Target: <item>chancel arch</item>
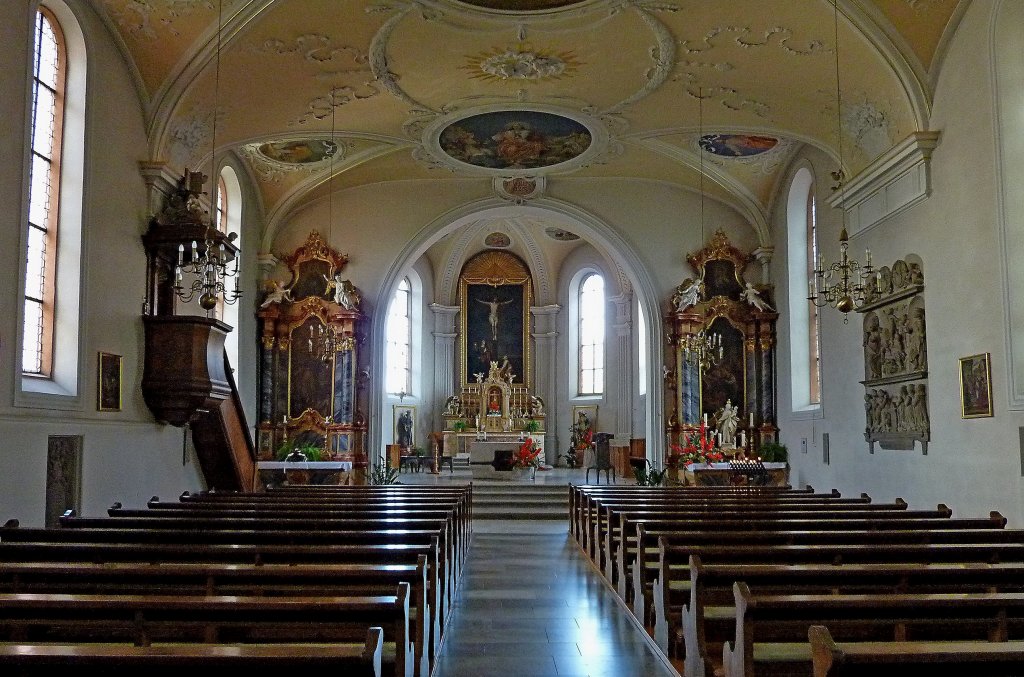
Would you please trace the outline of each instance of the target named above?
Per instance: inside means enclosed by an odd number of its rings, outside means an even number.
[[[424,301],[434,313],[433,332],[430,319],[425,319],[424,340],[434,339],[434,364],[448,364],[441,347],[456,350],[459,323],[458,277],[466,260],[487,247],[479,245],[480,236],[488,229],[482,224],[513,221],[517,227],[508,229],[513,242],[532,233],[541,243],[547,228],[572,234],[592,245],[604,277],[608,298],[622,293],[614,271],[621,270],[651,322],[647,333],[649,364],[660,364],[662,352],[658,286],[632,247],[611,225],[567,202],[542,197],[523,206],[492,199],[466,204],[436,218],[407,242],[386,273],[373,307],[384,309],[406,272],[417,262],[429,258],[437,278],[436,297]],[[547,302],[534,301],[529,318],[538,392],[545,402],[557,403],[555,368],[540,367],[537,346],[550,342],[558,344],[556,349],[563,352],[559,315],[566,312],[553,293]],[[650,434],[661,426],[660,400],[662,396],[653,372],[640,377],[647,379],[648,399],[642,427],[633,434],[648,439],[648,454],[656,463],[661,457],[660,434]],[[426,387],[424,406],[436,414],[431,424],[438,427],[445,399],[457,393],[456,360],[451,359],[448,370],[434,369],[433,384]],[[384,357],[378,352],[371,356],[370,376],[371,382],[370,420],[389,420],[390,403],[383,394]],[[534,293],[541,288],[534,260],[548,276],[553,290],[562,273],[543,256],[544,245],[532,248],[519,241],[517,253],[530,270]],[[383,339],[386,319],[382,313],[374,313],[369,339],[378,345]],[[381,426],[372,426],[367,448],[383,450],[387,437]],[[557,413],[546,421],[554,442],[568,421],[556,421]],[[610,257],[617,265],[605,271]],[[444,257],[436,253],[447,245]],[[637,340],[635,327],[629,340]],[[546,407],[549,413],[557,407]],[[442,244],[447,237],[452,243]]]

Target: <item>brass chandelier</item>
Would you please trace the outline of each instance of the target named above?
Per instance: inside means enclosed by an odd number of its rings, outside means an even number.
[[[723,356],[722,334],[709,332],[702,326],[698,332],[684,336],[681,341],[686,362],[702,371],[706,370],[720,362]],[[700,202],[701,246],[704,242],[704,149],[701,143],[703,136],[703,100],[702,89],[698,88],[699,114],[699,126],[697,147],[699,155]],[[703,284],[699,288],[698,302],[704,301],[705,290]]]
[[[815,260],[808,285],[808,300],[817,307],[832,306],[844,314],[844,323],[848,322],[848,313],[864,304],[873,293],[872,284],[877,285],[876,271],[871,262],[870,249],[865,249],[865,262],[862,266],[848,255],[849,237],[846,225],[845,191],[842,133],[841,99],[838,30],[838,3],[833,0],[834,17],[836,92],[836,121],[839,161],[839,170],[831,174],[837,181],[841,196],[840,204],[842,225],[839,241],[840,245],[840,260],[826,266],[820,252]]]

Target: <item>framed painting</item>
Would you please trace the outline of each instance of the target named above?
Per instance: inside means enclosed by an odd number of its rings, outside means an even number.
[[[393,437],[394,443],[403,449],[412,449],[415,445],[416,407],[412,405],[399,405],[393,405]]]
[[[108,353],[100,352],[98,358],[97,405],[98,411],[120,411],[122,407],[121,389],[122,377],[122,356]]]
[[[591,431],[595,433],[598,432],[597,423],[598,405],[574,405],[572,408],[572,425],[580,424],[590,428]]]
[[[466,385],[476,382],[476,374],[488,375],[492,361],[497,364],[503,374],[509,374],[513,385],[531,386],[529,343],[529,316],[531,301],[531,280],[528,269],[521,259],[508,252],[497,250],[490,250],[475,257],[466,264],[460,277],[460,340],[462,383]]]
[[[984,353],[959,359],[960,373],[960,388],[962,411],[962,418],[967,419],[993,416],[992,399],[990,353]]]

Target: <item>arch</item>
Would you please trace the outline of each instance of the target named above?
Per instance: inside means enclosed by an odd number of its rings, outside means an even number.
[[[596,216],[570,203],[552,198],[541,198],[523,206],[511,205],[497,198],[487,198],[459,206],[440,215],[417,232],[398,253],[385,274],[376,299],[375,307],[384,307],[404,273],[437,241],[467,224],[507,214],[529,217],[554,218],[574,228],[577,233],[605,252],[613,252],[622,260],[623,266],[651,323],[648,339],[648,355],[654,364],[663,362],[662,329],[659,291],[652,275],[648,272],[634,248],[610,225]],[[663,392],[649,373],[646,436],[649,441],[648,455],[659,464],[665,456],[661,432],[663,428]],[[382,394],[383,355],[379,351],[371,357],[370,420],[382,420],[385,404]],[[386,317],[379,313],[373,318],[370,334],[372,343],[378,345],[384,333]],[[383,447],[383,431],[377,426],[371,433],[367,448],[375,452]]]

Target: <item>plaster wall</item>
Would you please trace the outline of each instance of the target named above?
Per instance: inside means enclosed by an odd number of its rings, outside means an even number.
[[[870,247],[876,265],[889,265],[911,253],[922,257],[925,277],[931,441],[927,452],[877,450],[870,455],[864,437],[862,315],[851,312],[848,325],[834,308],[822,309],[822,409],[820,417],[794,416],[790,400],[788,323],[780,323],[779,400],[781,439],[789,446],[794,485],[808,483],[823,491],[835,486],[847,495],[865,491],[878,501],[904,497],[915,508],[947,503],[957,515],[983,515],[997,509],[1015,526],[1022,526],[1020,428],[1024,423],[1024,414],[1008,410],[1002,278],[998,266],[1000,241],[997,226],[997,166],[995,158],[990,54],[988,48],[994,3],[972,3],[953,40],[938,82],[931,127],[943,133],[932,160],[933,193],[927,200],[883,222],[851,240],[850,254],[862,261],[864,248]],[[961,419],[958,358],[991,352],[995,418]],[[838,259],[839,211],[828,209],[825,199],[832,165],[819,154],[808,150],[802,157],[814,166],[819,208],[819,240],[826,262]],[[777,297],[786,316],[786,232],[785,199],[780,199],[772,221],[777,235],[773,276],[779,283]],[[823,463],[822,433],[830,434],[830,464]],[[801,440],[807,440],[807,454],[801,453]]]
[[[145,258],[140,238],[145,225],[146,193],[135,161],[146,158],[147,149],[142,110],[128,72],[101,20],[84,3],[73,3],[88,51],[87,102],[82,251],[82,325],[79,339],[78,402],[68,411],[39,406],[15,406],[14,392],[21,375],[15,341],[19,333],[19,279],[27,174],[20,159],[27,157],[27,107],[34,9],[30,3],[9,2],[0,4],[0,88],[9,95],[0,98],[0,155],[11,160],[0,165],[0,202],[10,207],[0,212],[0,285],[11,292],[0,296],[0,440],[0,518],[18,518],[25,525],[41,525],[44,517],[47,435],[83,435],[84,441],[82,504],[84,514],[102,514],[113,501],[138,506],[153,495],[171,496],[203,485],[189,444],[183,453],[182,431],[155,423],[141,396],[143,329],[140,317],[145,284]],[[97,355],[100,351],[123,355],[123,406],[120,412],[96,412]]]

